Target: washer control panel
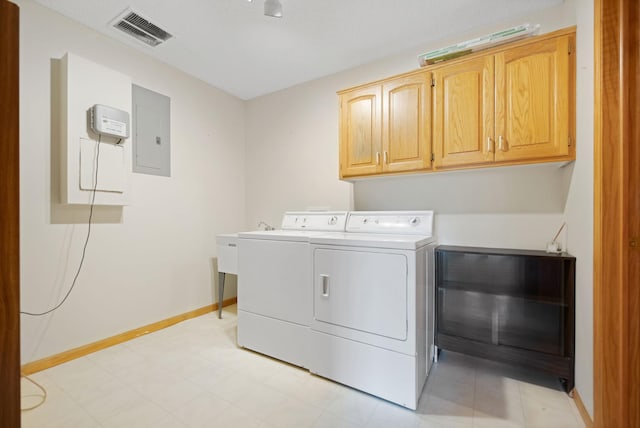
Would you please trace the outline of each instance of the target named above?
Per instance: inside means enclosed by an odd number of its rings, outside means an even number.
[[[356,211],[349,213],[346,226],[346,232],[353,232],[384,233],[391,234],[417,234],[421,235],[432,236],[433,220],[433,211]]]
[[[284,230],[304,230],[327,231],[334,231],[339,232],[345,230],[347,216],[347,212],[285,212],[281,227]]]

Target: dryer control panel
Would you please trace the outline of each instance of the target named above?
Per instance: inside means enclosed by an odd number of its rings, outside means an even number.
[[[404,234],[432,236],[433,220],[433,211],[357,211],[350,212],[347,220],[346,231],[351,232],[381,233],[392,234]]]

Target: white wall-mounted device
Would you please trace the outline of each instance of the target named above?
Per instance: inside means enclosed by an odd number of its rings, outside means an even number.
[[[130,125],[128,112],[104,105],[97,104],[90,108],[90,126],[92,131],[98,134],[124,139],[129,137],[129,127]]]
[[[60,203],[71,205],[90,205],[93,201],[96,206],[124,206],[128,204],[131,193],[131,168],[132,144],[118,144],[126,141],[132,137],[131,122],[132,104],[131,77],[72,53],[66,53],[60,61],[60,140]]]

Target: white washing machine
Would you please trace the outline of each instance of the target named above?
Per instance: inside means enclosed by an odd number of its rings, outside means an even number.
[[[433,360],[434,314],[434,257],[435,239],[432,235],[433,211],[397,212],[350,212],[347,220],[346,233],[310,237],[311,251],[313,259],[313,318],[311,322],[311,339],[309,368],[311,372],[377,396],[411,409],[415,409]]]
[[[238,234],[238,345],[299,366],[308,367],[309,351],[309,328],[312,311],[311,274],[311,255],[309,241],[311,236],[345,231],[347,212],[286,212],[280,230],[244,232]]]

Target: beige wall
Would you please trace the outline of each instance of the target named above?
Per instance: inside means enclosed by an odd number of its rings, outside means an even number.
[[[590,412],[593,408],[592,351],[592,115],[593,1],[568,0],[554,9],[485,27],[486,33],[523,22],[542,23],[541,33],[578,23],[578,161],[568,166],[502,168],[360,181],[355,184],[338,180],[338,151],[337,90],[417,68],[418,53],[477,35],[469,34],[420,46],[402,54],[242,103],[237,99],[37,5],[28,0],[18,0],[21,10],[21,205],[22,309],[36,311],[49,307],[65,293],[77,266],[86,229],[87,208],[73,209],[57,205],[56,145],[51,137],[56,131],[56,111],[51,108],[56,59],[70,51],[131,76],[134,83],[172,97],[172,178],[132,174],[131,205],[121,210],[98,209],[83,273],[68,303],[52,316],[39,319],[22,318],[23,363],[52,354],[214,302],[211,257],[215,256],[215,233],[252,229],[261,219],[277,226],[284,211],[313,208],[350,209],[436,209],[436,229],[440,242],[472,245],[541,248],[565,219],[569,223],[563,241],[578,258],[576,333],[576,385]]]
[[[576,1],[577,24],[578,28],[576,48],[577,54],[577,157],[573,171],[565,212],[568,229],[568,250],[577,258],[576,269],[576,387],[593,420],[593,241],[593,226],[594,132],[593,128],[594,104],[594,0],[589,0]]]
[[[561,6],[487,27],[485,33],[525,22],[541,23],[541,33],[578,24],[578,103],[577,120],[578,160],[567,166],[506,167],[483,170],[369,179],[349,183],[338,181],[338,128],[336,91],[417,68],[416,54],[478,35],[462,34],[455,39],[441,40],[405,53],[255,99],[247,102],[246,205],[249,225],[263,219],[277,224],[286,209],[304,209],[310,206],[324,206],[336,209],[434,209],[436,213],[436,232],[440,243],[498,247],[543,248],[565,220],[569,225],[561,236],[562,243],[578,257],[576,335],[576,385],[588,409],[593,410],[592,327],[592,176],[593,153],[591,128],[592,114],[593,2],[566,0]]]
[[[38,5],[29,0],[17,1],[21,10],[20,140],[21,218],[21,309],[34,312],[48,309],[63,296],[71,283],[79,262],[87,229],[88,207],[59,206],[58,129],[59,112],[55,106],[58,59],[69,51],[131,77],[133,83],[169,96],[171,100],[171,178],[131,173],[129,205],[124,207],[97,207],[83,270],[68,301],[52,315],[36,318],[21,316],[22,363],[35,360],[216,302],[212,258],[216,255],[214,234],[239,230],[245,228],[244,179],[244,103],[240,100]]]
[[[279,226],[284,212],[288,210],[304,210],[315,207],[327,207],[338,210],[350,209],[351,197],[351,184],[337,180],[338,173],[336,100],[334,88],[327,89],[321,83],[317,88],[313,82],[247,102],[246,155],[246,199],[248,228],[255,228],[259,221],[265,221],[274,226]],[[332,112],[329,125],[327,112]]]

